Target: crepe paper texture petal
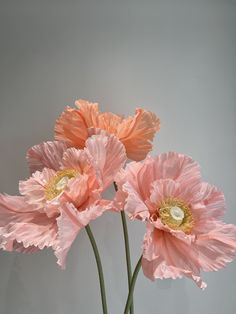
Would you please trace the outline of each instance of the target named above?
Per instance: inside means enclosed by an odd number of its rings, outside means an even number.
[[[0,195],[0,248],[8,251],[17,250],[23,251],[23,246],[26,252],[27,251],[32,249],[32,247],[37,247],[38,249],[42,249],[46,247],[52,247],[56,245],[57,229],[55,222],[55,219],[51,219],[45,214],[39,212],[25,201],[24,197],[4,195]],[[21,246],[15,244],[17,243],[21,244]]]
[[[169,278],[176,279],[184,276],[193,279],[200,288],[204,289],[206,285],[201,278],[201,271],[215,271],[222,268],[233,259],[236,249],[236,225],[222,223],[222,219],[225,211],[225,203],[224,194],[215,187],[201,180],[200,166],[190,157],[170,151],[155,157],[148,156],[143,162],[132,162],[119,172],[115,178],[118,189],[113,205],[119,210],[123,209],[131,219],[138,219],[146,222],[146,232],[144,237],[142,266],[144,274],[151,280]]]
[[[155,134],[160,128],[160,121],[155,114],[140,108],[136,109],[135,115],[125,118],[110,112],[101,113],[98,108],[98,104],[89,102],[84,100],[79,100],[75,102],[77,108],[66,107],[64,111],[57,120],[55,127],[55,138],[61,141],[65,141],[68,145],[79,148],[84,148],[86,140],[90,135],[91,128],[105,130],[108,134],[113,134],[122,142],[125,147],[127,156],[129,159],[137,161],[143,160],[152,149],[152,142]]]
[[[36,171],[41,171],[46,167],[51,169],[56,170],[60,167],[61,160],[64,153],[67,148],[67,145],[63,142],[55,141],[53,142],[44,142],[38,145],[36,145],[29,149],[26,156],[31,172],[32,173]]]
[[[64,203],[61,208],[61,215],[57,218],[58,232],[58,245],[55,254],[58,259],[58,265],[65,269],[65,263],[66,257],[71,246],[81,229],[100,216],[106,211],[111,210],[111,202],[98,200],[92,204],[82,211],[78,211],[74,205],[70,203]]]
[[[94,135],[88,139],[86,143],[86,148],[85,150],[90,159],[90,161],[96,171],[96,176],[104,187],[104,189],[110,185],[113,181],[118,171],[123,167],[126,160],[126,155],[124,147],[121,143],[116,137],[112,135],[108,136],[100,135]]]
[[[60,142],[47,142],[35,146],[28,151],[27,157],[32,174],[27,180],[20,181],[19,186],[20,196],[12,196],[0,194],[0,248],[11,251],[32,252],[46,247],[50,247],[55,250],[59,265],[65,268],[65,258],[72,243],[81,228],[85,226],[108,210],[112,209],[112,202],[102,198],[102,194],[113,182],[116,174],[123,166],[127,158],[123,144],[114,135],[110,135],[105,132],[101,132],[97,135],[93,135],[86,140],[84,149],[71,148]]]

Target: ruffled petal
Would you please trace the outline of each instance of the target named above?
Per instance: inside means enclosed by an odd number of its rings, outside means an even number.
[[[96,175],[102,186],[104,190],[113,182],[115,177],[117,173],[123,166],[126,160],[125,148],[122,144],[116,137],[112,135],[108,136],[102,134],[100,135],[95,135],[91,137],[87,141],[85,150],[92,165],[96,172]]]
[[[58,232],[58,245],[55,250],[55,254],[58,259],[57,263],[60,267],[65,268],[66,257],[71,246],[77,235],[83,226],[78,220],[77,217],[78,212],[74,205],[70,203],[63,203],[60,210],[61,211],[61,215],[57,218]]]
[[[127,164],[125,169],[122,168],[117,174],[115,177],[115,179],[117,190],[114,200],[114,209],[119,211],[124,209],[125,204],[126,202],[127,194],[123,189],[124,184],[127,183],[132,186],[133,189],[139,194],[139,198],[143,199],[138,186],[136,176],[137,178],[137,173],[140,169],[142,167],[142,163],[140,162],[131,162]]]
[[[42,249],[45,247],[50,247],[56,244],[56,236],[57,228],[55,224],[55,219],[49,219],[45,214],[41,214],[35,211],[31,211],[32,207],[26,203],[24,197],[11,196],[7,195],[0,195],[0,248],[6,250],[11,251],[15,248],[19,249],[15,242],[21,243],[21,251],[24,251],[23,247],[30,250],[32,246]]]
[[[73,169],[78,170],[79,173],[88,177],[87,183],[90,191],[98,189],[99,187],[96,176],[96,172],[91,161],[90,155],[88,158],[88,155],[86,151],[77,149],[75,148],[70,148],[64,153],[62,162],[63,166],[63,168]]]
[[[204,289],[207,285],[200,279],[200,265],[199,265],[197,252],[187,242],[175,237],[167,232],[150,227],[148,226],[144,241],[144,246],[142,266],[145,276],[152,280],[156,279],[173,278],[171,279],[181,278],[185,276],[193,279],[200,288]]]
[[[197,193],[199,192],[200,186],[200,182],[196,181],[191,185],[187,186],[187,187],[182,185],[184,184],[179,182],[171,179],[161,179],[153,182],[151,192],[150,198],[151,202],[157,206],[165,199],[170,198],[175,198],[183,201],[187,204],[189,204],[193,203]]]
[[[139,195],[133,187],[127,182],[122,187],[124,193],[126,193],[126,197],[124,206],[124,210],[128,215],[130,219],[139,219],[144,221],[149,218],[150,214],[149,213],[149,209],[140,197]]]
[[[65,110],[57,120],[56,122],[55,129],[55,138],[60,141],[65,141],[69,146],[73,146],[79,148],[83,148],[85,144],[86,139],[88,138],[88,134],[87,125],[85,120],[80,110],[67,107]]]
[[[5,194],[0,194],[0,226],[4,226],[4,225],[9,222],[5,220],[7,217],[8,216],[4,217],[4,213],[12,212],[13,213],[31,213],[35,211],[35,208],[26,203],[25,198],[21,196],[13,196]]]
[[[97,118],[99,114],[98,105],[98,103],[92,103],[82,99],[78,99],[80,100],[75,101],[75,104],[79,110],[84,120],[87,127],[88,128],[92,127],[96,127],[98,122],[97,123]]]
[[[88,200],[89,196],[88,177],[85,175],[80,175],[75,178],[69,180],[68,184],[61,196],[60,199],[61,202],[68,202],[73,203],[76,208],[79,208],[86,204]]]
[[[35,213],[35,211],[33,207],[26,203],[24,196],[13,196],[5,194],[0,194],[0,227],[4,227],[6,225],[10,223],[12,218],[17,221],[15,222],[20,222],[22,221],[21,217],[29,217]]]
[[[134,117],[129,117],[123,120],[123,122],[118,126],[117,133],[118,138],[122,141],[126,148],[127,155],[129,159],[137,161],[143,160],[146,156],[152,149],[152,141],[156,132],[160,129],[160,120],[152,113],[148,111],[141,109],[136,109],[136,113]]]
[[[185,155],[179,154],[174,152],[170,152],[161,154],[154,158],[148,156],[148,158],[144,161],[143,166],[137,174],[137,178],[140,189],[142,194],[148,199],[150,195],[150,185],[155,181],[161,179],[171,179],[177,181],[181,184],[183,190],[191,186],[195,186],[201,182],[201,178],[200,169],[199,165],[189,157]]]
[[[122,187],[125,182],[129,182],[139,195],[140,198],[145,202],[150,199],[151,194],[153,190],[153,182],[168,179],[175,181],[179,185],[181,193],[179,191],[179,196],[180,196],[188,201],[192,200],[194,195],[197,195],[201,187],[201,178],[199,165],[190,158],[190,157],[172,152],[173,153],[168,153],[162,154],[154,158],[147,156],[145,160],[137,163],[133,162],[127,165],[125,169],[119,172],[116,177],[116,181],[119,189],[116,197],[121,202],[123,198],[123,203],[125,202],[126,194],[122,193]]]
[[[38,247],[41,250],[47,247],[52,247],[56,245],[57,227],[55,223],[55,219],[49,220],[46,215],[37,215],[36,217],[32,218],[31,222],[15,223],[1,230],[0,233],[3,233],[3,237],[6,242],[7,240],[7,247],[9,247],[9,240],[12,244],[14,240],[15,241],[22,243],[25,248],[32,246]]]
[[[171,197],[178,197],[180,193],[179,186],[180,186],[179,183],[174,181],[175,180],[167,179],[160,179],[162,180],[155,181],[153,182],[152,187],[150,198],[150,201],[157,206],[165,199]]]
[[[69,169],[73,169],[78,170],[79,173],[84,174],[89,174],[90,171],[91,173],[92,167],[89,157],[88,159],[88,157],[87,153],[83,150],[78,149],[74,148],[70,148],[68,149],[67,149],[63,156],[62,163],[63,168]],[[94,176],[94,172],[93,170],[93,174]]]
[[[38,171],[35,172],[28,180],[19,182],[19,190],[21,194],[25,196],[25,201],[29,204],[33,206],[36,210],[43,212],[46,204],[45,191],[46,186],[50,179],[51,178],[55,175],[55,171],[51,169],[44,168],[42,172]]]
[[[98,123],[93,127],[96,127],[106,131],[111,134],[116,134],[120,124],[122,123],[123,119],[122,117],[113,113],[109,112],[104,112],[106,113],[100,113],[98,117]]]
[[[137,180],[137,175],[140,170],[141,169],[142,169],[143,164],[140,162],[129,162],[128,164],[127,162],[125,169],[122,168],[117,174],[115,178],[116,184],[121,188],[124,183],[128,182],[135,188],[137,192],[141,192],[140,191]]]
[[[209,233],[203,234],[197,237],[196,244],[196,249],[198,253],[199,257],[198,257],[201,268],[205,271],[216,271],[224,267],[228,263],[232,261],[235,255],[236,247],[236,226],[230,224],[226,224],[222,222],[218,222],[214,230],[210,231]]]
[[[61,160],[64,152],[67,148],[66,144],[63,142],[53,141],[55,142],[45,142],[38,145],[36,145],[29,149],[26,156],[29,166],[31,173],[32,173],[38,170],[38,171],[42,171],[43,168],[49,168],[55,170],[59,170],[61,164]]]
[[[223,217],[226,210],[225,198],[223,192],[218,190],[216,187],[205,182],[201,183],[201,188],[199,194],[199,201],[204,204],[204,205],[209,216],[207,217],[209,218],[211,217],[215,219],[220,219]]]
[[[168,153],[164,153],[159,155],[154,159],[154,163],[152,168],[154,171],[153,175],[155,179],[171,179],[176,180],[182,184],[185,183],[186,187],[193,182],[201,180],[200,168],[197,162],[194,161],[191,157],[181,154],[174,152],[170,152]]]
[[[84,226],[88,225],[91,221],[96,219],[101,216],[104,212],[109,211],[112,209],[112,202],[107,200],[97,200],[93,202],[95,203],[90,203],[90,204],[85,210],[78,212],[78,216],[77,216],[80,223]]]
[[[203,182],[200,187],[199,191],[196,194],[195,199],[191,206],[193,217],[195,222],[193,232],[197,234],[205,233],[214,229],[219,220],[221,220],[224,214],[226,207],[224,194],[215,187],[207,183]]]
[[[106,211],[111,209],[111,202],[101,201],[93,204],[88,208],[81,212],[76,209],[73,204],[69,203],[64,203],[61,207],[61,215],[57,218],[58,230],[58,245],[55,251],[55,255],[57,256],[58,260],[58,264],[63,268],[65,268],[66,257],[71,246],[76,237],[81,229],[90,223],[90,221],[95,219],[102,215]]]
[[[190,271],[183,269],[179,269],[174,266],[170,265],[167,265],[165,261],[160,257],[157,258],[151,261],[150,261],[144,258],[142,260],[142,267],[144,275],[148,278],[153,281],[156,279],[174,279],[186,277],[193,280],[197,285],[197,286],[203,290],[207,287],[206,283],[202,281],[200,275],[194,275],[192,271]]]
[[[78,148],[83,148],[86,140],[89,136],[89,128],[95,128],[104,130],[111,134],[115,134],[123,143],[125,145],[127,154],[129,158],[138,161],[144,159],[149,151],[153,148],[151,143],[155,134],[160,129],[160,120],[152,113],[139,108],[136,112],[135,116],[125,119],[121,116],[108,112],[101,113],[99,112],[97,103],[91,103],[81,99],[75,102],[78,109],[67,107],[58,119],[55,126],[55,138],[66,142],[70,146]]]
[[[98,109],[98,104],[96,103],[91,103],[85,100],[81,100],[76,101],[75,104],[78,108],[85,121],[87,127],[89,128],[93,127],[94,128],[98,128],[104,130],[105,130],[109,133],[115,134],[118,126],[122,121],[123,119],[122,117],[117,115],[110,112],[100,113]]]

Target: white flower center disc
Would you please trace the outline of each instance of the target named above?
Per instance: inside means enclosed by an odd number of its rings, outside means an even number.
[[[170,210],[170,214],[174,220],[178,221],[182,221],[184,219],[185,215],[183,210],[179,207],[175,206],[176,207],[172,207]]]
[[[56,190],[60,191],[64,189],[67,184],[68,184],[69,178],[68,176],[64,176],[64,177],[60,179],[60,181],[56,184],[55,189],[56,187]]]

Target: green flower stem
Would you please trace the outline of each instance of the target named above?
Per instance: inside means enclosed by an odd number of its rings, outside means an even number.
[[[97,267],[99,275],[100,289],[102,302],[103,314],[107,314],[108,313],[107,309],[106,296],[104,279],[102,266],[100,257],[96,243],[93,234],[89,225],[88,224],[85,228],[91,243],[94,253],[97,265]]]
[[[124,238],[125,243],[126,259],[127,268],[128,282],[129,290],[131,286],[132,275],[131,264],[130,252],[129,243],[128,231],[125,214],[124,211],[121,211],[121,216],[123,228]],[[133,314],[134,312],[134,306],[132,298],[131,297],[130,314]]]
[[[141,267],[142,258],[142,254],[140,258],[141,259],[139,259],[134,271],[132,278],[131,283],[129,290],[129,293],[126,304],[124,314],[128,314],[130,308],[133,301],[133,294],[136,281],[139,271]]]
[[[125,246],[126,258],[127,271],[128,279],[128,286],[130,290],[132,275],[131,260],[130,255],[129,240],[127,224],[126,220],[125,213],[124,211],[121,211],[121,215],[123,230]],[[134,307],[132,299],[131,298],[130,314],[134,314]],[[116,183],[114,181],[114,187],[117,192],[118,189]]]

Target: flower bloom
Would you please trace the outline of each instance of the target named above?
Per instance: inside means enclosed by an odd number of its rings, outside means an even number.
[[[225,210],[225,202],[223,193],[213,186],[202,181],[198,164],[189,157],[172,152],[159,155],[154,158],[149,156],[141,163],[133,162],[127,165],[126,170],[121,170],[116,179],[118,190],[116,197],[116,203],[119,209],[123,208],[131,219],[139,219],[146,222],[146,233],[144,238],[143,249],[142,267],[145,275],[152,280],[168,278],[176,279],[185,276],[193,279],[201,289],[207,286],[201,279],[199,271],[215,271],[224,267],[226,263],[232,261],[236,248],[236,225],[226,224],[221,220]]]
[[[31,252],[46,247],[52,247],[55,251],[60,266],[64,267],[67,253],[78,232],[92,220],[98,217],[105,211],[111,209],[111,202],[102,199],[101,194],[113,181],[116,173],[123,165],[126,159],[125,148],[115,136],[101,134],[92,136],[86,141],[84,149],[68,148],[64,142],[47,142],[33,147],[26,153],[32,175],[28,180],[20,181],[19,186],[20,196],[12,196],[0,194],[0,248],[10,251],[14,250]]]
[[[133,117],[124,118],[115,114],[109,112],[101,113],[99,111],[97,103],[90,103],[84,100],[79,100],[74,103],[78,109],[67,107],[57,121],[55,127],[55,138],[66,142],[70,146],[79,148],[83,148],[87,139],[91,133],[98,132],[98,128],[104,130],[108,133],[116,135],[126,148],[126,153],[129,159],[137,161],[143,160],[152,148],[152,141],[156,132],[160,129],[160,121],[153,113],[139,108]]]

